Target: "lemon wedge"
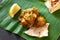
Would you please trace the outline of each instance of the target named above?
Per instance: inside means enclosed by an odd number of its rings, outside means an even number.
[[[16,3],[12,5],[9,12],[9,15],[13,18],[16,13],[20,10],[20,6]]]

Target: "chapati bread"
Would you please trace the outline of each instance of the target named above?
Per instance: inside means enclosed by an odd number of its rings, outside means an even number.
[[[48,36],[48,29],[49,23],[45,23],[47,24],[42,27],[32,27],[30,28],[26,31],[24,33],[31,36],[40,37]]]
[[[52,7],[52,2],[50,1],[58,1],[56,0],[47,0],[49,1],[45,2],[45,4],[51,13],[52,13],[60,9],[60,0],[57,2],[55,2],[55,5],[54,3]]]

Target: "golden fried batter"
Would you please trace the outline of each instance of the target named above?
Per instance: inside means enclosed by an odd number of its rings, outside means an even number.
[[[20,15],[18,19],[19,19],[19,20],[23,26],[27,26],[29,28],[35,26],[37,27],[42,26],[45,24],[45,18],[41,16],[39,16],[39,13],[37,9],[35,8],[30,8],[26,10],[23,10],[23,11]]]
[[[45,18],[41,16],[37,18],[38,23],[37,24],[38,26],[42,26],[45,25]]]

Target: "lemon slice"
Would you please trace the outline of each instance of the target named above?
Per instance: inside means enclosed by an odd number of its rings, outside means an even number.
[[[19,5],[16,3],[12,5],[9,12],[9,14],[13,19],[14,16],[20,9]]]

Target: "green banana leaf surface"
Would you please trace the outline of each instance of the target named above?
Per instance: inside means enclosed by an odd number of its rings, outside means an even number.
[[[0,25],[1,27],[0,28],[2,28],[16,34],[26,39],[27,40],[57,40],[57,39],[60,35],[60,10],[58,10],[52,14],[50,13],[44,3],[44,1],[40,0],[2,0],[2,2],[0,2]],[[33,8],[31,7],[36,7],[40,13],[40,14],[46,18],[46,22],[50,23],[48,30],[49,32],[48,33],[48,37],[39,38],[35,37],[32,37],[25,34],[24,31],[27,29],[25,28],[21,25],[17,19],[13,19],[9,16],[9,12],[10,8],[14,3],[17,3],[21,8],[21,9],[25,10],[23,9]]]

